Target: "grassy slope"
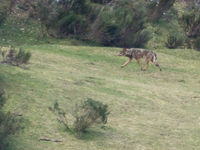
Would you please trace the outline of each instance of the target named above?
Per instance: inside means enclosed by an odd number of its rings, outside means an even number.
[[[28,121],[25,131],[15,138],[16,149],[19,150],[83,150],[120,150],[124,149],[129,150],[162,150],[177,150],[200,149],[200,144],[199,140],[200,136],[200,118],[199,120],[200,111],[199,107],[200,103],[200,67],[200,53],[192,50],[156,50],[159,60],[164,72],[159,72],[157,68],[151,65],[148,71],[144,72],[139,71],[139,68],[135,61],[122,70],[119,66],[125,62],[126,58],[115,56],[121,49],[113,48],[78,46],[71,46],[59,44],[43,44],[36,46],[32,45],[24,46],[24,48],[31,51],[33,55],[29,69],[24,69],[0,64],[0,83],[4,82],[6,90],[10,96],[5,109],[23,114],[24,118]],[[75,104],[90,97],[101,102],[108,104],[111,112],[106,129],[95,128],[89,131],[82,140],[78,139],[64,131],[62,127],[57,123],[56,118],[47,108],[53,105],[56,100],[64,108],[70,112]],[[37,141],[39,137],[50,137],[64,140],[62,143],[42,142]]]

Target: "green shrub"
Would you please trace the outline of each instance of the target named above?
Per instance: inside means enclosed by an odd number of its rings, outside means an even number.
[[[106,124],[107,122],[107,118],[109,114],[108,110],[108,106],[92,99],[89,99],[86,101],[80,106],[76,108],[74,116],[75,118],[74,127],[76,132],[80,133],[81,132],[85,132],[87,128],[91,127],[94,124],[98,123],[102,123]]]
[[[176,32],[171,32],[168,37],[167,44],[166,42],[166,47],[167,47],[171,49],[178,48],[176,47],[182,46],[185,40],[185,36],[183,34]]]
[[[73,124],[69,124],[69,120],[66,112],[60,108],[58,103],[57,102],[55,103],[53,108],[50,107],[49,109],[57,115],[58,119],[57,119],[59,123],[63,124],[66,128],[68,132],[69,131],[72,132],[79,136],[83,133],[85,133],[88,128],[95,124],[102,124],[100,123],[106,124],[107,122],[107,118],[109,114],[108,110],[108,106],[100,102],[96,101],[92,99],[88,99],[81,104],[82,105],[77,105],[74,112],[71,114],[73,114],[74,122]]]

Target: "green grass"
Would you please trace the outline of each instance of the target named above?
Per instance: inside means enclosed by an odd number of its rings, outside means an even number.
[[[139,150],[143,149],[148,150],[166,150],[170,149],[179,150],[200,149],[200,144],[199,140],[200,136],[200,111],[199,107],[200,103],[200,69],[199,52],[192,50],[172,50],[164,49],[156,50],[160,64],[163,69],[162,73],[152,64],[146,72],[141,72],[138,65],[134,61],[125,68],[121,69],[120,65],[126,61],[126,58],[116,56],[121,49],[115,48],[80,46],[72,46],[63,44],[61,40],[58,44],[39,44],[41,45],[27,44],[21,47],[32,52],[32,57],[27,69],[0,64],[0,82],[0,86],[4,86],[9,96],[9,98],[4,109],[7,111],[21,113],[26,120],[28,120],[25,130],[18,135],[12,137],[15,150],[80,150]],[[95,127],[91,129],[80,139],[75,138],[74,136],[64,131],[63,127],[57,122],[56,117],[52,112],[48,110],[48,106],[53,106],[54,102],[58,101],[61,107],[70,113],[76,104],[87,99],[88,97],[102,102],[109,105],[109,109],[111,113],[108,118],[108,122],[105,128]],[[64,141],[61,143],[47,142],[37,141],[41,137],[46,137],[60,139]]]

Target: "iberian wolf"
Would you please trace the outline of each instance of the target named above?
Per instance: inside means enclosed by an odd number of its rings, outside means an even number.
[[[122,65],[121,66],[122,68],[129,64],[133,58],[135,58],[140,67],[140,69],[145,71],[146,70],[148,69],[149,64],[150,60],[155,66],[159,67],[159,68],[161,72],[161,69],[159,63],[157,61],[157,56],[155,52],[149,50],[138,48],[123,48],[123,49],[118,56],[125,56],[129,58],[129,60]],[[143,70],[142,65],[140,61],[141,58],[145,58],[146,64],[145,68]]]

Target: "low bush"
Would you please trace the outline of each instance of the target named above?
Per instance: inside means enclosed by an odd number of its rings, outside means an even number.
[[[27,64],[29,61],[31,57],[31,53],[29,52],[24,51],[22,48],[18,48],[20,49],[18,50],[13,47],[11,47],[7,50],[1,50],[1,54],[3,58],[3,62],[9,64],[19,66],[23,64]]]
[[[91,127],[94,124],[102,123],[105,124],[107,123],[107,118],[109,114],[108,110],[108,106],[100,102],[96,101],[92,99],[89,99],[86,101],[81,105],[76,108],[74,116],[75,118],[74,127],[77,132],[85,132],[87,128]]]
[[[108,106],[100,102],[96,101],[92,99],[88,99],[85,101],[80,105],[78,105],[76,106],[74,111],[71,116],[73,116],[74,121],[73,124],[69,124],[69,120],[67,116],[65,111],[59,107],[59,105],[57,102],[55,103],[53,109],[52,107],[48,108],[57,115],[58,119],[57,119],[59,123],[63,124],[66,127],[67,131],[70,131],[74,133],[80,137],[81,134],[86,132],[87,129],[96,124],[106,124],[107,122],[107,118],[109,114],[108,110]]]

